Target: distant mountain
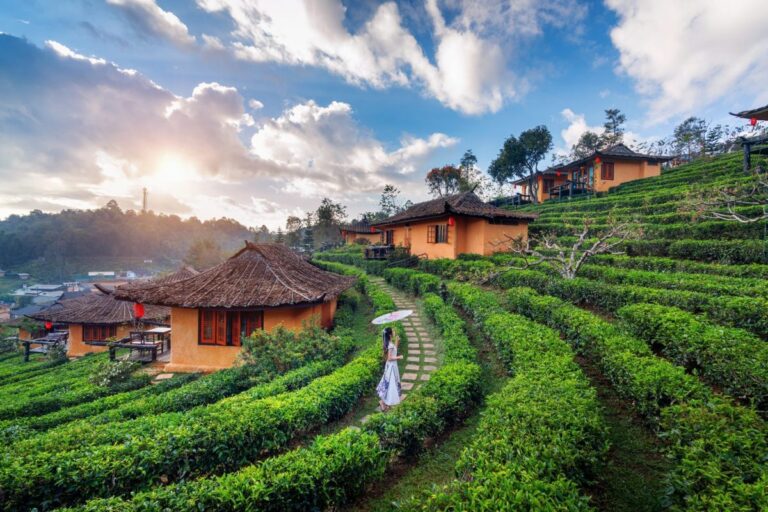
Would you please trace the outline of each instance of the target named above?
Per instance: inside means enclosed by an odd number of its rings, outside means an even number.
[[[59,213],[50,214],[35,210],[24,216],[13,215],[0,222],[0,268],[20,272],[27,271],[39,279],[66,279],[89,270],[155,270],[172,267],[181,261],[195,240],[208,239],[219,245],[225,254],[240,248],[244,239],[253,240],[256,232],[234,220],[226,218],[204,221],[194,218],[183,220],[177,216],[121,210],[113,201],[105,207],[94,210],[65,210]]]

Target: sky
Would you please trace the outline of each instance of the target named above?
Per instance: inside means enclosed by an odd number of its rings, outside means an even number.
[[[566,152],[586,129],[600,130],[606,108],[619,108],[627,115],[626,129],[635,142],[663,137],[690,114],[715,123],[733,123],[728,113],[768,104],[768,11],[763,0],[610,0],[590,2],[578,0],[413,0],[394,2],[323,0],[0,0],[0,218],[37,209],[54,212],[69,208],[99,208],[114,198],[123,209],[141,208],[142,187],[148,189],[150,210],[185,217],[234,218],[248,226],[284,227],[286,217],[315,210],[324,196],[347,206],[349,217],[375,209],[384,184],[394,184],[413,202],[429,198],[423,177],[430,168],[457,162],[468,148],[476,154],[479,168],[486,169],[507,137],[543,123],[552,131],[556,152]]]

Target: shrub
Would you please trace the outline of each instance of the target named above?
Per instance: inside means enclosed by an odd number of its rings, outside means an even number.
[[[760,339],[741,329],[727,328],[711,324],[677,308],[646,304],[636,304],[619,309],[617,313],[635,335],[660,348],[664,355],[679,365],[698,372],[710,383],[717,386],[736,398],[752,403],[763,411],[768,404],[768,346]]]
[[[122,360],[116,361],[101,361],[99,365],[95,368],[89,380],[95,385],[105,387],[114,387],[124,383],[131,379],[132,375],[142,366],[138,361]]]

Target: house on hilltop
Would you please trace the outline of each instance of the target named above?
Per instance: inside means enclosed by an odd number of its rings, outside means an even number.
[[[536,192],[539,203],[552,198],[568,197],[584,193],[603,192],[623,183],[661,175],[661,163],[669,161],[673,157],[637,153],[622,143],[597,151],[586,157],[538,172],[535,177],[538,188]],[[523,178],[512,183],[521,186],[523,195],[530,196],[528,178]]]
[[[467,253],[488,255],[500,250],[499,243],[518,237],[527,238],[528,223],[536,218],[537,214],[507,210],[485,203],[473,192],[469,191],[416,204],[400,213],[372,225],[382,231],[383,242],[389,245],[406,247],[412,255],[433,258],[449,258],[454,259],[460,254]]]
[[[320,270],[283,245],[246,242],[245,247],[224,262],[190,277],[170,283],[141,286],[119,286],[114,293],[119,299],[171,308],[172,349],[167,371],[211,371],[232,366],[240,350],[242,339],[258,329],[270,330],[279,325],[298,330],[308,323],[316,322],[325,327],[331,327],[335,315],[338,296],[353,284],[355,279]]]

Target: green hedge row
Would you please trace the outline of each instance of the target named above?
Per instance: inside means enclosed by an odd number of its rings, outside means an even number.
[[[137,390],[120,393],[77,405],[39,416],[31,416],[15,419],[0,421],[0,439],[5,443],[10,443],[19,438],[26,438],[35,434],[35,431],[43,431],[74,420],[87,418],[104,411],[113,410],[129,402],[155,395],[160,395],[189,384],[201,376],[198,374],[180,374],[153,386],[148,386]]]
[[[696,313],[706,313],[711,320],[726,325],[744,328],[756,333],[763,337],[768,336],[768,300],[748,297],[714,296],[704,293],[650,288],[632,285],[614,285],[588,279],[578,278],[568,280],[550,276],[537,271],[525,270],[511,270],[499,275],[495,282],[502,287],[529,286],[543,293],[556,296],[578,304],[590,304],[612,312],[624,306],[639,303],[651,303],[677,307]]]
[[[674,465],[668,476],[668,501],[677,509],[706,510],[765,510],[768,505],[765,483],[768,479],[765,457],[768,449],[765,425],[753,410],[735,405],[713,394],[696,377],[686,374],[683,369],[653,355],[647,344],[624,333],[611,324],[590,313],[554,297],[540,295],[528,288],[513,288],[507,292],[508,306],[513,310],[559,329],[571,344],[594,357],[619,394],[634,403],[638,412],[659,427],[661,437],[667,440],[669,455]]]
[[[308,431],[343,415],[374,385],[380,370],[380,349],[376,347],[366,351],[350,363],[328,376],[317,379],[300,390],[260,400],[242,403],[238,408],[210,408],[209,414],[196,414],[193,421],[118,446],[101,446],[54,454],[38,454],[22,458],[11,458],[0,470],[0,487],[4,494],[2,502],[5,510],[36,507],[48,508],[52,506],[75,502],[90,497],[120,495],[158,483],[189,478],[213,472],[231,471],[257,458],[284,448],[296,434]]]
[[[331,360],[316,362],[289,372],[273,380],[264,377],[261,384],[252,381],[253,387],[241,393],[221,400],[211,405],[197,407],[183,413],[168,413],[143,416],[133,420],[94,425],[84,422],[76,422],[65,427],[48,431],[29,438],[20,439],[8,448],[18,457],[27,457],[36,453],[52,454],[73,450],[128,443],[138,439],[154,437],[165,431],[180,428],[195,422],[200,415],[204,420],[213,413],[223,414],[227,411],[236,412],[236,408],[246,402],[265,398],[296,390],[308,385],[312,380],[329,373],[342,364],[342,358],[338,357]]]
[[[149,384],[149,379],[146,375],[141,378],[132,378],[123,386],[118,389],[101,386],[91,383],[89,377],[93,367],[93,363],[104,359],[106,355],[84,357],[80,360],[57,367],[61,372],[55,371],[41,375],[29,381],[24,380],[17,383],[23,390],[12,390],[6,387],[0,390],[4,397],[3,402],[0,406],[0,420],[42,415],[53,411],[98,399],[119,392],[139,388]]]
[[[496,295],[469,285],[450,284],[448,288],[451,296],[467,313],[476,319],[485,336],[494,343],[514,377],[501,391],[489,399],[475,438],[462,454],[455,468],[460,480],[442,488],[433,490],[405,505],[403,510],[589,510],[588,499],[579,492],[579,485],[589,481],[594,467],[606,452],[605,429],[595,392],[573,359],[573,353],[553,330],[515,315],[502,312]]]
[[[622,268],[626,268],[659,272],[681,272],[745,278],[768,279],[768,265],[753,264],[741,265],[724,265],[713,263],[706,263],[662,257],[651,257],[602,254],[593,256],[590,263]]]
[[[436,435],[470,411],[480,395],[480,369],[470,358],[473,353],[465,336],[466,347],[461,347],[455,330],[458,317],[451,319],[449,308],[436,296],[429,299],[436,316],[444,320],[445,333],[454,335],[454,349],[446,350],[445,365],[432,374],[432,378],[409,396],[407,400],[386,414],[375,414],[360,432],[350,429],[328,436],[318,437],[310,447],[272,458],[232,474],[164,487],[136,494],[130,501],[114,498],[93,501],[78,510],[144,511],[167,510],[236,511],[247,510],[282,511],[323,510],[344,505],[353,497],[362,493],[368,484],[382,477],[386,464],[394,454],[407,455],[417,452],[427,437]]]
[[[480,369],[473,363],[462,361],[442,367],[417,391],[410,394],[408,399],[388,413],[373,415],[362,431],[346,429],[337,434],[317,437],[309,447],[271,458],[231,474],[161,487],[137,493],[129,500],[114,498],[92,500],[85,506],[69,510],[114,512],[172,510],[224,511],[290,511],[323,510],[343,505],[364,492],[368,485],[382,477],[387,463],[395,455],[413,454],[421,448],[425,439],[438,434],[471,410],[479,395]]]
[[[579,271],[579,276],[611,284],[625,284],[642,286],[652,288],[662,288],[670,290],[679,290],[700,292],[715,295],[745,296],[749,297],[768,298],[768,283],[763,279],[750,279],[686,273],[666,273],[655,271],[650,271],[615,268],[603,265],[585,264]]]
[[[668,256],[675,258],[727,264],[768,263],[768,242],[761,240],[680,240],[669,245]]]
[[[768,405],[768,344],[743,330],[718,326],[702,320],[690,313],[671,307],[648,304],[636,304],[620,308],[617,313],[634,335],[659,348],[664,355],[676,363],[700,374],[704,379],[736,398],[756,405],[758,409],[765,410]]]
[[[66,363],[64,359],[50,361],[42,359],[32,359],[28,362],[23,362],[23,356],[15,353],[5,357],[0,363],[0,386],[4,386],[22,380],[31,378],[35,376],[46,372],[53,368]]]
[[[708,241],[712,239],[736,241],[763,238],[765,227],[759,223],[746,224],[735,222],[724,221],[682,222],[674,224],[651,224],[644,218],[640,218],[639,223],[643,229],[643,236],[649,239],[665,239],[674,240],[683,239],[704,240]],[[560,221],[543,222],[538,220],[530,225],[529,230],[530,234],[537,235],[552,233],[558,236],[567,236],[577,234],[584,228],[579,222],[571,223],[564,223]],[[611,227],[606,224],[593,224],[590,228],[595,232],[606,231]]]

